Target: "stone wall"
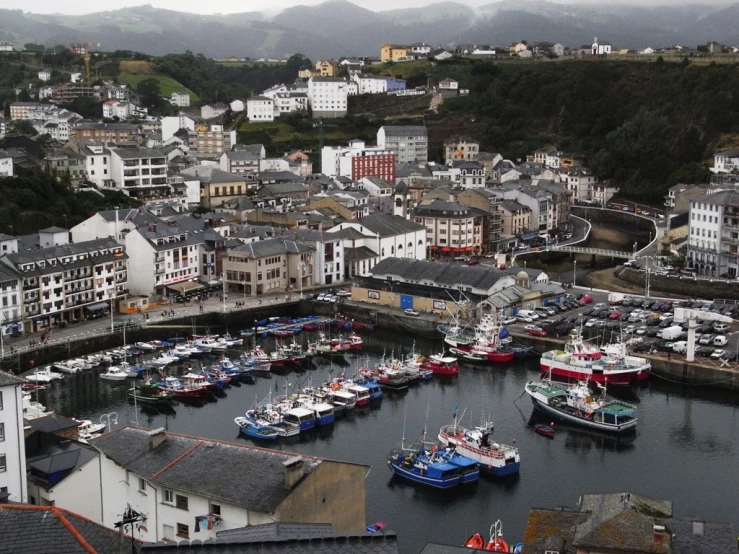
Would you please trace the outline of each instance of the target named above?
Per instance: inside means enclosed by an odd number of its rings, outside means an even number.
[[[686,278],[673,278],[650,273],[650,289],[656,296],[664,293],[683,298],[699,298],[709,300],[720,299],[739,300],[739,289],[736,282],[729,281]],[[627,283],[638,286],[643,290],[645,285],[646,273],[628,268],[620,267],[615,273],[616,277]]]

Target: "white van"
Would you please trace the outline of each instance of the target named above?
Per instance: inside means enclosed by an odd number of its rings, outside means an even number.
[[[522,315],[526,317],[528,317],[534,320],[538,320],[539,318],[539,314],[532,310],[519,310],[516,315]]]

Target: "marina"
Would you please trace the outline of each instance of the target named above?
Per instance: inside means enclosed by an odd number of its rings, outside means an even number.
[[[721,468],[738,466],[739,454],[734,446],[739,437],[735,395],[720,391],[692,390],[653,379],[637,387],[608,387],[608,395],[638,407],[638,433],[621,437],[555,421],[555,437],[547,440],[534,430],[535,424],[551,424],[551,418],[538,415],[523,390],[527,383],[541,380],[538,356],[495,365],[467,364],[459,360],[459,375],[437,376],[397,393],[386,393],[380,402],[356,398],[356,407],[330,426],[315,426],[315,416],[304,408],[295,408],[295,424],[314,427],[293,436],[252,440],[233,423],[262,399],[311,386],[317,386],[344,373],[350,377],[362,367],[377,367],[385,354],[394,351],[396,357],[439,352],[439,340],[419,340],[402,348],[391,334],[380,331],[363,334],[364,350],[345,354],[343,363],[332,357],[313,357],[314,369],[279,367],[255,374],[252,382],[233,386],[206,401],[165,401],[155,406],[129,400],[132,379],[119,383],[98,378],[99,370],[77,372],[45,384],[45,389],[32,392],[33,398],[55,413],[97,423],[102,415],[117,412],[119,426],[127,423],[229,441],[236,441],[370,465],[367,477],[367,521],[383,521],[401,536],[401,552],[418,552],[428,540],[462,545],[472,535],[488,528],[495,517],[505,515],[506,539],[513,545],[521,540],[528,511],[534,505],[574,504],[583,492],[633,490],[658,497],[669,490],[677,505],[721,521],[734,507],[723,491],[739,489],[739,477]],[[479,425],[481,411],[495,423],[491,441],[519,450],[521,470],[505,477],[492,477],[482,472],[478,484],[441,492],[400,480],[387,470],[387,452],[399,448],[404,419],[408,444],[418,440],[425,427],[431,439],[452,420],[455,406],[459,406],[459,425],[471,430]],[[168,377],[176,378],[189,370],[180,362],[167,366]],[[242,347],[225,351],[233,361],[252,346],[248,337]],[[294,340],[303,344],[317,340],[319,332],[309,332]],[[275,338],[259,339],[268,355],[275,349]],[[191,363],[211,364],[220,353]],[[368,397],[371,391],[355,385],[357,392]],[[670,485],[678,479],[684,485],[677,490]],[[697,468],[703,477],[694,479]]]

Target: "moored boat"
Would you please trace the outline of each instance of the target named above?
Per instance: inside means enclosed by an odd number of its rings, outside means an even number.
[[[476,533],[466,540],[464,544],[465,547],[479,550],[501,552],[511,552],[510,546],[507,543],[502,537],[502,524],[500,520],[498,520],[491,526],[490,533],[490,538],[486,541],[480,533]]]
[[[174,398],[174,393],[160,390],[158,386],[150,381],[148,381],[138,386],[133,386],[128,392],[128,398],[130,402],[152,405],[159,405],[170,404]]]
[[[233,420],[239,427],[241,433],[242,433],[249,437],[260,440],[270,441],[278,439],[278,434],[275,430],[268,427],[256,424],[245,417],[238,417]]]
[[[446,356],[442,353],[429,356],[429,357],[423,360],[421,367],[425,369],[430,369],[435,374],[445,376],[457,375],[459,371],[459,367],[457,358],[449,356]]]
[[[555,433],[553,428],[551,426],[543,424],[535,424],[534,427],[534,431],[538,434],[544,436],[548,438],[553,438]]]
[[[420,447],[416,449],[401,446],[401,450],[394,450],[389,453],[387,463],[393,474],[410,482],[444,490],[455,488],[461,484],[462,478],[460,467],[444,461],[433,461],[428,457],[424,448]]]
[[[531,399],[535,408],[553,419],[610,433],[626,433],[634,430],[637,424],[636,407],[621,401],[608,399],[605,395],[605,387],[599,383],[595,383],[601,390],[601,395],[596,401],[586,382],[569,385],[561,384],[552,382],[550,378],[546,378],[539,382],[529,382],[525,387],[525,391]]]

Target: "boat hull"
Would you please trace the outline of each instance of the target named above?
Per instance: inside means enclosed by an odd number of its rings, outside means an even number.
[[[444,479],[437,479],[422,475],[411,470],[404,468],[397,464],[389,460],[388,464],[392,472],[399,477],[404,479],[410,482],[431,487],[442,490],[445,490],[458,487],[462,479],[458,475]]]
[[[551,371],[552,375],[558,376],[573,380],[589,380],[597,383],[615,385],[627,385],[647,379],[650,374],[649,369],[636,369],[632,371],[606,372],[594,372],[585,368],[580,368],[555,362],[551,360],[542,359],[540,363],[540,368],[542,372],[547,373]]]
[[[490,453],[473,447],[460,437],[456,437],[448,434],[442,429],[438,436],[439,441],[445,445],[453,445],[457,453],[478,462],[481,472],[496,477],[501,477],[517,473],[520,469],[520,460],[517,455],[512,458],[504,455],[496,457]]]
[[[614,425],[608,424],[604,424],[582,418],[554,408],[540,401],[532,396],[531,398],[534,408],[554,420],[613,434],[626,434],[634,431],[637,423],[636,419],[623,424]]]

